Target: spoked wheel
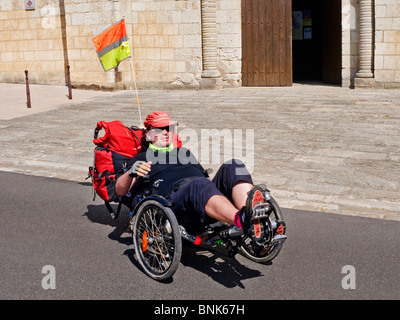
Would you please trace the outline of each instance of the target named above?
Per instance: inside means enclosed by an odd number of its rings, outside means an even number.
[[[176,271],[180,261],[182,250],[182,242],[178,224],[175,216],[171,209],[162,205],[158,201],[152,200],[148,200],[139,208],[135,218],[133,233],[133,239],[136,257],[141,266],[146,274],[152,278],[159,281],[165,280],[171,277]]]
[[[261,245],[254,239],[247,237],[244,240],[242,246],[239,247],[239,252],[243,255],[249,259],[259,263],[266,263],[273,260],[279,253],[282,247],[284,240],[286,239],[285,234],[286,229],[281,210],[279,206],[273,197],[269,196],[270,197],[266,197],[261,201],[267,202],[270,204],[272,211],[268,219],[264,223],[262,228],[266,233],[270,233],[271,237],[270,245],[266,246]]]

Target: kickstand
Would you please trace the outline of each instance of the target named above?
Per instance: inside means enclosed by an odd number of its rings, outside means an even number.
[[[113,219],[117,219],[121,209],[122,203],[123,202],[119,202],[118,205],[117,212],[115,213],[110,204],[110,203],[105,201],[105,204],[112,218]]]

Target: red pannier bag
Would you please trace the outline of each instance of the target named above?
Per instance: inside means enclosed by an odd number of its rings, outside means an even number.
[[[89,167],[89,175],[92,179],[92,184],[95,191],[93,201],[97,193],[104,201],[113,218],[117,216],[120,210],[120,204],[116,215],[109,202],[120,202],[120,198],[115,191],[115,184],[117,177],[123,173],[130,159],[140,152],[144,149],[144,130],[134,126],[130,127],[125,126],[121,121],[116,120],[111,122],[103,121],[99,121],[95,129],[93,143],[97,146],[94,150],[94,157],[93,166]],[[98,137],[99,133],[103,128],[106,132],[102,137]]]
[[[115,189],[116,179],[128,169],[127,165],[130,159],[140,152],[145,151],[145,130],[134,126],[128,127],[118,120],[109,122],[105,121],[99,121],[95,129],[93,143],[97,146],[94,150],[94,157],[93,166],[89,167],[89,175],[92,179],[92,184],[95,191],[93,201],[97,193],[104,201],[109,211],[114,219],[118,216],[121,206],[121,197],[116,194]],[[181,147],[182,143],[178,135],[174,132],[173,137],[173,142],[176,147]],[[119,204],[116,215],[109,202],[115,202]],[[98,137],[99,133],[102,129],[106,130],[104,136]]]

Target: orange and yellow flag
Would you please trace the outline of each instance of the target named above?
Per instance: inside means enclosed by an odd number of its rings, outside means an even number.
[[[126,59],[131,57],[130,52],[128,37],[126,29],[125,20],[123,19],[118,22],[114,24],[101,33],[97,35],[92,37],[91,40],[94,46],[101,63],[104,71],[108,71],[118,66],[120,62]]]

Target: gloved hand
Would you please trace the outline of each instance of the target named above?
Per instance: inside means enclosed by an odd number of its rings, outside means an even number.
[[[143,177],[148,174],[151,170],[151,162],[141,161],[136,161],[132,166],[130,170],[129,171],[129,176],[133,178],[139,177]]]

